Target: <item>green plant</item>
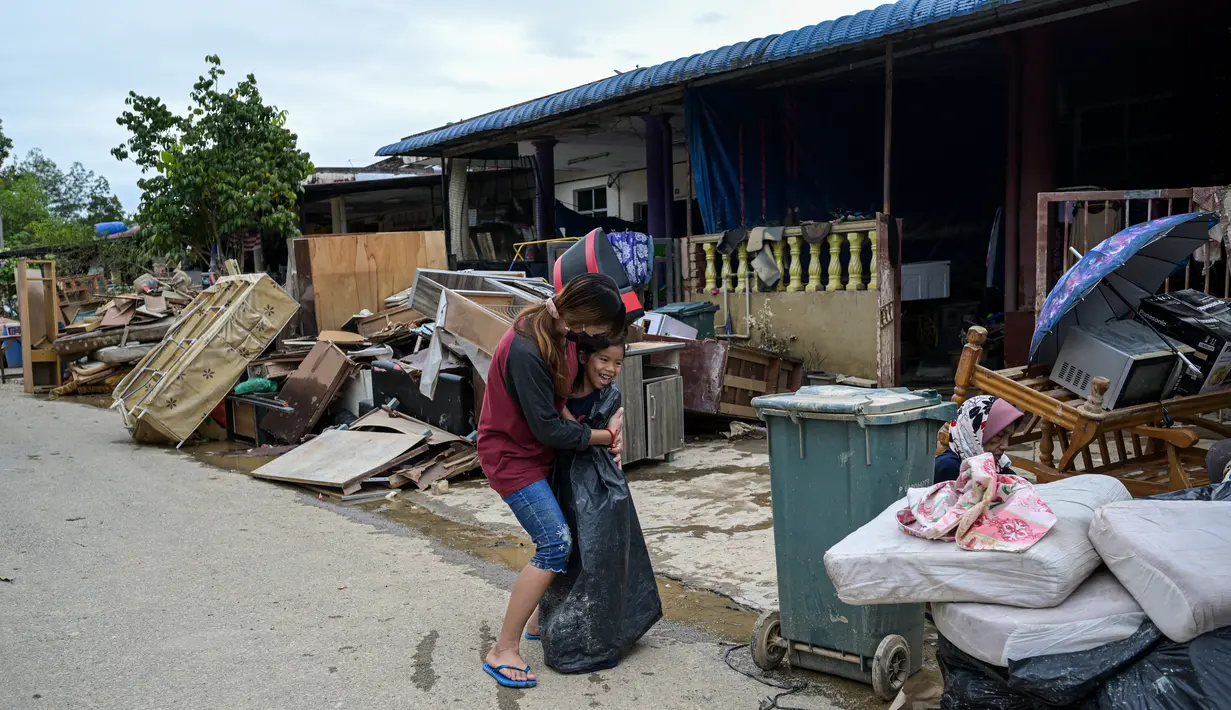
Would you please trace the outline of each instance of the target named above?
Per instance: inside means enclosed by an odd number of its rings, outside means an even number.
[[[225,73],[217,56],[207,56],[208,72],[194,84],[189,109],[184,115],[175,115],[161,99],[130,93],[117,123],[130,131],[130,138],[111,152],[118,160],[132,159],[146,176],[137,181],[143,192],[137,220],[156,242],[166,249],[186,243],[207,252],[227,236],[257,228],[289,236],[299,235],[296,196],[304,179],[314,171],[308,155],[297,148],[297,136],[286,128],[286,113],[264,103],[252,74],[228,90],[219,84]]]

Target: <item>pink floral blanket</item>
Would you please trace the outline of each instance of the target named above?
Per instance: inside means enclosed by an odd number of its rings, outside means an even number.
[[[899,528],[912,536],[941,541],[956,541],[961,549],[1018,552],[1027,550],[1047,533],[1056,522],[1055,516],[1028,481],[1018,476],[1000,473],[1000,468],[993,454],[984,454],[964,460],[958,480],[944,482],[930,487],[909,489],[906,508],[897,513]]]

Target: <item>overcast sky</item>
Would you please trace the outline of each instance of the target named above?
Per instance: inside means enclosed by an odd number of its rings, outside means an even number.
[[[173,111],[183,112],[191,86],[205,68],[204,55],[219,54],[230,80],[254,72],[265,100],[289,111],[289,124],[317,166],[368,165],[379,147],[408,135],[592,81],[638,66],[647,66],[739,41],[798,28],[875,6],[875,0],[625,0],[621,2],[470,0],[430,2],[415,0],[218,0],[209,3],[141,2],[136,0],[16,2],[0,2],[0,121],[19,155],[36,146],[65,168],[75,160],[108,178],[127,209],[134,210],[139,202],[138,169],[108,154],[127,135],[115,122],[128,90],[161,97]]]

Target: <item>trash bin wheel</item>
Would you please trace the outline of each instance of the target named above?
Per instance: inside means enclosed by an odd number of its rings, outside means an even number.
[[[752,657],[756,666],[763,670],[772,670],[780,664],[786,653],[786,648],[780,636],[780,613],[776,611],[762,613],[755,623],[750,644]]]
[[[885,701],[893,701],[909,676],[910,650],[907,641],[899,635],[889,635],[882,639],[873,658],[871,675],[874,692]]]

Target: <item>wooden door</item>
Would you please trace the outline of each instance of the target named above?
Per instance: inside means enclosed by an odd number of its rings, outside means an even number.
[[[661,458],[684,448],[683,378],[678,375],[648,381],[645,385],[645,397],[647,456],[651,458]]]

